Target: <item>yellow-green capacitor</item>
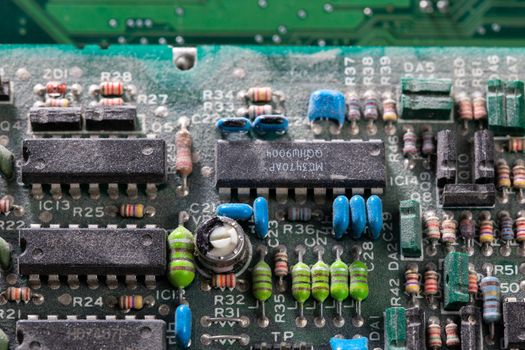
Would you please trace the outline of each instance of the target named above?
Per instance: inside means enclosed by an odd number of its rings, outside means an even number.
[[[181,224],[174,231],[169,234],[168,239],[170,250],[170,259],[168,275],[168,279],[173,286],[177,288],[184,288],[190,285],[193,281],[195,277],[194,252],[194,238],[192,233]]]
[[[306,250],[305,247],[300,245],[296,247],[296,252],[298,255],[298,262],[293,266],[291,270],[292,278],[292,295],[299,304],[300,310],[300,315],[296,319],[296,323],[297,327],[306,327],[307,322],[304,316],[304,304],[309,298],[311,294],[311,272],[309,266],[303,262],[303,256]]]
[[[323,304],[325,300],[326,300],[330,293],[330,287],[329,283],[330,275],[330,268],[322,259],[324,248],[320,246],[316,246],[313,251],[318,253],[318,260],[311,268],[312,290],[312,295],[315,300],[319,303],[319,308],[320,308],[318,317],[315,318],[315,322],[318,327],[324,326],[325,322],[323,311]]]
[[[340,259],[343,252],[343,247],[338,245],[333,248],[336,254],[336,260],[330,265],[330,295],[336,302],[336,316],[334,319],[334,324],[338,327],[342,327],[345,321],[342,315],[342,302],[347,299],[349,295],[349,266]]]
[[[259,262],[255,265],[252,271],[252,292],[254,296],[257,300],[261,302],[261,306],[262,310],[261,315],[258,320],[259,325],[262,327],[266,327],[269,323],[269,319],[266,317],[264,304],[272,295],[272,277],[271,268],[264,258],[267,253],[267,248],[261,245],[258,249],[259,253],[260,251],[261,258]]]
[[[369,291],[367,278],[368,274],[368,269],[366,264],[356,259],[349,267],[350,277],[350,294],[353,299],[359,302],[365,300],[368,296]]]

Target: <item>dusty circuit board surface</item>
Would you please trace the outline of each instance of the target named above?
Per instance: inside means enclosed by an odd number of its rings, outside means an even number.
[[[525,10],[525,6],[521,0],[356,0],[311,1],[307,2],[299,0],[280,1],[258,0],[175,0],[161,0],[146,3],[136,0],[116,0],[99,2],[52,0],[4,0],[0,5],[0,14],[4,15],[0,28],[0,38],[3,43],[69,43],[78,45],[95,44],[166,44],[175,45],[220,44],[309,45],[391,45],[523,46],[524,27],[521,19]]]
[[[458,102],[462,92],[469,96],[479,93],[489,102],[488,81],[510,83],[523,78],[525,51],[521,49],[199,46],[196,50],[181,52],[166,46],[116,46],[103,50],[91,46],[80,51],[69,46],[0,46],[0,71],[3,82],[9,81],[10,99],[0,106],[0,142],[16,156],[13,179],[0,181],[1,194],[14,197],[10,214],[0,217],[0,236],[11,245],[10,267],[1,273],[0,289],[4,291],[4,304],[0,307],[0,327],[8,335],[10,348],[16,349],[19,342],[28,347],[27,324],[16,324],[34,314],[46,321],[50,315],[61,319],[76,315],[79,319],[94,315],[101,320],[113,314],[118,319],[134,316],[142,321],[149,316],[166,322],[166,339],[154,338],[163,332],[154,330],[143,334],[152,348],[179,349],[174,331],[174,313],[179,304],[179,291],[161,273],[154,282],[139,276],[137,284],[120,278],[112,285],[109,277],[96,283],[88,275],[155,275],[162,266],[150,248],[160,249],[155,230],[146,241],[120,243],[111,233],[87,238],[85,255],[73,227],[71,242],[57,241],[53,255],[29,263],[29,252],[39,259],[43,252],[30,250],[31,244],[53,244],[38,232],[19,231],[33,226],[68,228],[70,225],[125,228],[129,224],[140,228],[156,226],[170,233],[179,224],[179,213],[190,214],[185,225],[192,232],[213,216],[223,198],[226,203],[243,200],[251,204],[256,196],[255,186],[244,183],[238,186],[252,191],[232,190],[233,200],[222,190],[222,199],[215,184],[219,162],[229,163],[254,176],[254,182],[262,178],[260,187],[269,187],[269,232],[265,239],[258,238],[253,222],[242,222],[253,259],[245,271],[237,275],[237,288],[210,289],[211,274],[199,270],[193,283],[185,289],[184,298],[192,312],[191,348],[264,348],[261,343],[306,343],[317,349],[329,349],[329,340],[336,335],[348,338],[367,337],[369,349],[406,349],[406,344],[398,329],[405,329],[390,319],[384,324],[391,307],[411,308],[415,302],[425,314],[422,333],[425,334],[433,316],[440,320],[444,348],[447,318],[460,325],[459,307],[452,304],[445,310],[445,280],[463,278],[449,293],[453,299],[458,287],[465,294],[464,276],[459,276],[468,260],[481,278],[487,276],[483,266],[489,262],[500,282],[501,302],[506,298],[524,299],[524,270],[518,244],[513,238],[509,256],[504,255],[504,241],[499,237],[499,212],[507,211],[514,220],[523,206],[518,188],[509,188],[505,202],[502,191],[491,188],[500,173],[490,175],[501,158],[512,168],[524,154],[509,150],[509,134],[514,134],[515,150],[522,149],[523,106],[517,102],[517,128],[495,125],[493,140],[479,140],[487,129],[487,117],[465,122],[459,118]],[[277,291],[278,277],[273,276],[273,295],[265,303],[268,327],[259,327],[260,303],[251,294],[251,269],[260,260],[259,246],[267,247],[266,261],[273,268],[278,245],[287,246],[290,267],[298,262],[295,247],[306,246],[305,262],[310,266],[317,262],[314,246],[325,247],[324,260],[328,265],[335,261],[334,246],[343,246],[342,260],[349,265],[354,260],[353,248],[360,247],[360,259],[368,268],[369,296],[360,304],[364,322],[356,322],[356,303],[349,297],[343,303],[344,326],[336,327],[336,302],[330,297],[324,302],[325,325],[319,328],[314,319],[319,313],[319,304],[311,297],[304,303],[305,327],[296,326],[300,307],[292,295],[290,274],[285,278],[289,287],[284,292]],[[107,164],[109,173],[97,179],[119,182],[111,171],[124,176],[127,170],[118,169],[120,157],[128,161],[130,177],[164,160],[155,157],[155,164],[140,162],[141,156],[156,154],[156,144],[104,148],[97,140],[164,140],[167,179],[162,181],[162,169],[146,175],[161,183],[156,191],[139,180],[138,194],[133,198],[134,188],[122,184],[112,192],[109,185],[99,187],[72,180],[74,170],[45,165],[63,146],[42,155],[34,142],[67,142],[81,137],[83,141],[68,154],[66,145],[63,152],[76,163]],[[316,188],[315,195],[311,188],[330,187],[330,180],[296,174],[341,167],[345,173],[363,172],[377,182],[362,182],[357,173],[352,183],[341,182],[346,187],[346,196],[377,194],[382,202],[383,224],[378,240],[370,240],[368,231],[358,240],[347,233],[338,241],[333,236],[332,202],[335,195],[345,193],[338,188],[325,192]],[[103,82],[122,82],[128,105],[136,106],[137,117],[132,129],[88,130],[87,118],[79,129],[63,131],[64,124],[40,131],[37,116],[32,126],[29,118],[32,108],[52,108],[53,103],[88,109],[93,104],[102,104]],[[268,86],[281,96],[273,112],[285,114],[289,122],[288,132],[280,136],[258,135],[254,133],[225,135],[217,131],[215,124],[221,118],[248,113],[249,102],[238,94],[254,87]],[[363,97],[370,90],[377,96],[379,117],[371,121],[357,121],[358,130],[348,121],[339,129],[328,121],[312,128],[307,118],[310,94],[322,88],[346,93],[346,105],[350,101],[348,93],[355,92],[364,111]],[[216,142],[248,142],[245,152],[255,157],[271,152],[255,148],[257,142],[294,142],[298,157],[321,160],[311,162],[309,170],[279,170],[268,176],[256,163],[238,164],[226,153],[216,159]],[[189,119],[188,128],[193,138],[193,172],[188,177],[189,195],[183,196],[178,189],[184,179],[176,171],[176,132],[180,130],[180,121]],[[448,245],[437,238],[437,254],[430,256],[431,244],[425,230],[425,219],[432,210],[442,222],[449,211],[456,222],[456,244]],[[423,285],[427,263],[434,263],[440,277],[432,308],[422,287],[416,297],[407,293],[405,269],[415,263]],[[445,271],[447,249],[462,253],[467,248],[458,228],[463,210],[471,211],[475,226],[472,254],[455,257],[448,271]],[[367,152],[367,148],[331,148],[315,154],[316,147],[302,149],[297,140],[324,140],[335,145],[342,140],[384,141]],[[484,323],[475,348],[499,349],[503,347],[503,319],[496,321],[494,341],[487,338],[490,326],[479,318],[477,324]],[[98,244],[102,254],[129,256],[138,250],[145,256],[120,266],[119,261],[104,261],[95,266],[92,247]],[[487,210],[494,221],[495,240],[482,246],[479,239],[480,215]],[[122,311],[116,301],[121,295],[142,295],[145,305],[140,310]],[[5,300],[7,287],[31,287],[32,297],[28,303]],[[479,196],[480,188],[459,196],[440,182],[486,186],[488,194]],[[383,121],[383,96],[394,98],[399,118],[391,123]],[[286,214],[289,208],[312,208],[312,218],[306,222],[292,221]],[[122,217],[121,204],[144,204],[144,218]],[[457,136],[457,162],[454,163],[444,139],[448,130]],[[66,82],[68,102],[49,96],[63,88],[55,85],[41,92],[48,82]],[[422,133],[431,130],[434,148],[424,156],[421,146]],[[495,91],[507,91],[507,106],[520,98],[519,85]],[[283,191],[282,188],[302,188],[300,178],[312,181],[302,187],[311,187],[304,202],[301,191]],[[445,158],[457,175],[443,174],[437,160]],[[383,155],[377,166],[368,169],[359,160]],[[399,237],[419,232],[423,247]],[[79,283],[61,276],[61,267],[71,267],[64,274],[74,275],[78,267]],[[77,193],[67,186],[49,186],[51,183],[81,183]],[[41,190],[33,184],[43,174],[49,178]],[[423,103],[402,102],[420,93]],[[483,309],[481,293],[475,295],[473,303]],[[456,299],[460,306],[471,305],[464,295]],[[417,150],[409,151],[413,131]],[[207,317],[226,317],[208,325]],[[52,275],[34,280],[28,274]],[[457,203],[443,209],[443,200]],[[473,170],[481,162],[485,173]],[[144,329],[127,328],[131,335]],[[235,187],[235,180],[220,187]],[[224,168],[225,179],[234,177]],[[236,146],[240,160],[245,153]],[[208,336],[226,335],[216,341]],[[420,203],[421,217],[413,201]],[[474,202],[466,206],[461,205],[466,200]]]

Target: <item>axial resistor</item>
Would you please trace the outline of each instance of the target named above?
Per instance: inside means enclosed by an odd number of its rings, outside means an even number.
[[[122,96],[124,93],[124,86],[122,82],[118,81],[106,81],[108,82],[104,82],[100,83],[99,88],[100,94],[105,97],[112,96]]]
[[[520,212],[517,217],[515,222],[516,232],[516,241],[523,245],[525,244],[525,217],[524,212]]]
[[[123,295],[119,297],[118,301],[118,305],[121,310],[139,310],[143,309],[144,303],[142,295]]]
[[[473,116],[475,120],[486,119],[487,117],[486,98],[479,92],[473,94],[472,103],[473,112]]]
[[[358,96],[355,92],[351,92],[346,95],[347,106],[348,110],[347,119],[353,122],[355,122],[361,119],[361,107],[360,100]]]
[[[0,199],[0,213],[5,214],[9,213],[15,207],[13,203],[13,200],[11,196],[5,196]]]
[[[525,164],[523,160],[519,159],[515,162],[515,163],[512,169],[513,181],[513,187],[521,191],[525,188]]]
[[[306,222],[311,220],[312,216],[312,212],[311,208],[307,207],[288,207],[287,212],[287,219],[290,221],[295,221]]]
[[[244,114],[245,114],[249,115],[247,116],[252,119],[262,115],[270,115],[274,114],[272,105],[266,104],[263,105],[249,105]]]
[[[417,149],[416,145],[417,137],[412,128],[406,128],[405,132],[403,136],[403,154],[407,156],[413,156],[417,154]]]
[[[415,305],[416,298],[420,291],[420,278],[417,265],[411,264],[407,266],[405,273],[405,292],[410,295],[411,295],[412,301]]]
[[[435,153],[435,151],[434,136],[431,128],[427,128],[423,131],[422,136],[422,154],[427,156]]]
[[[70,106],[70,102],[69,99],[65,98],[49,98],[45,100],[45,106],[48,107],[68,107]]]
[[[370,90],[369,90],[364,93],[364,100],[365,100],[364,104],[363,115],[364,119],[369,120],[374,120],[378,119],[379,115],[379,102],[377,96],[377,95],[374,91]]]
[[[474,119],[473,108],[473,104],[471,98],[465,93],[463,92],[457,95],[458,112],[459,118],[465,121],[473,120]]]
[[[122,204],[120,208],[120,215],[125,218],[143,218],[144,216],[144,205],[142,204]]]
[[[456,243],[457,239],[456,231],[457,229],[457,223],[453,218],[449,217],[447,217],[442,221],[441,226],[441,238],[444,243],[448,245],[452,245]]]
[[[26,287],[8,287],[4,293],[5,297],[8,301],[19,303],[20,302],[28,303],[32,298],[32,292],[30,288]]]
[[[482,311],[483,315],[483,320],[490,325],[490,338],[494,340],[494,332],[495,334],[494,325],[495,323],[501,321],[500,301],[501,295],[500,282],[498,278],[490,275],[485,276],[487,277],[483,277],[480,283],[480,288],[483,298],[483,307]]]
[[[470,296],[471,302],[474,302],[476,296],[478,292],[478,276],[474,266],[470,266],[468,272],[468,292]]]
[[[47,83],[45,89],[46,92],[49,96],[54,98],[58,97],[63,96],[67,93],[67,85],[64,83],[53,81]]]
[[[169,234],[168,241],[170,252],[170,257],[168,275],[169,282],[176,288],[185,288],[191,284],[195,277],[194,248],[194,238],[192,233],[181,224],[177,228]]]
[[[236,287],[236,278],[235,274],[231,273],[226,273],[228,274],[214,274],[212,277],[212,287],[215,288],[223,289],[224,288],[228,288],[232,289]]]
[[[497,177],[497,188],[501,191],[507,190],[510,189],[511,185],[510,168],[508,164],[505,159],[498,159],[496,167],[498,179]]]
[[[508,212],[504,211],[500,213],[499,218],[499,226],[500,236],[501,240],[508,242],[512,241],[514,238],[514,232],[513,228],[514,226],[514,222],[512,218]]]
[[[251,87],[253,88],[249,88],[245,95],[250,101],[255,102],[271,102],[273,94],[272,93],[272,88],[270,87]]]
[[[441,238],[440,225],[440,220],[438,216],[433,212],[429,212],[425,217],[425,224],[426,228],[425,233],[427,238],[432,241],[437,241]]]
[[[124,104],[124,100],[120,97],[115,97],[113,98],[102,98],[98,103],[99,105],[106,106],[119,106]]]
[[[480,221],[479,232],[479,237],[480,243],[485,244],[491,244],[493,243],[495,239],[494,232],[494,225],[493,221],[489,218],[484,218]]]
[[[466,240],[473,239],[475,235],[475,224],[473,220],[471,215],[463,215],[460,221],[459,226],[459,232],[462,238]]]
[[[185,196],[189,193],[187,178],[191,174],[193,169],[192,150],[192,136],[188,129],[189,122],[189,118],[182,118],[179,120],[180,126],[180,130],[175,134],[176,154],[175,167],[177,172],[182,178],[182,185],[178,187],[179,193]]]
[[[285,283],[284,279],[289,273],[288,259],[288,255],[286,247],[280,244],[277,251],[274,256],[274,274],[278,279],[278,286],[280,291],[285,291]]]
[[[513,153],[524,152],[525,150],[525,138],[519,138],[511,137],[508,141],[507,147],[509,152],[515,152]]]
[[[397,121],[398,117],[398,115],[396,105],[396,101],[390,96],[388,96],[383,99],[382,107],[383,105],[383,120],[386,122],[393,122]]]
[[[439,276],[434,267],[429,266],[425,272],[424,275],[424,292],[427,297],[431,297],[432,299],[437,293],[438,295],[439,287],[439,281],[438,283]]]
[[[441,349],[442,345],[441,332],[441,325],[439,320],[437,317],[433,316],[434,317],[430,317],[427,328],[428,347],[433,350]]]
[[[460,342],[458,326],[453,320],[447,318],[447,322],[445,328],[446,342],[445,342],[447,347],[451,348],[455,348],[459,346]]]

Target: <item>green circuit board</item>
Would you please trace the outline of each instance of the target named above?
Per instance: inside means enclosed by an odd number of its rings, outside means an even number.
[[[499,279],[498,311],[514,297],[520,306],[525,296],[522,248],[524,207],[519,180],[524,125],[523,82],[525,50],[517,48],[484,49],[480,48],[208,46],[186,49],[163,46],[112,46],[106,50],[97,47],[1,45],[0,68],[4,99],[0,107],[0,171],[11,178],[0,181],[0,193],[11,197],[9,205],[1,200],[0,236],[4,241],[0,255],[4,267],[0,275],[0,328],[7,336],[10,349],[46,348],[50,337],[58,339],[53,348],[102,348],[98,332],[89,333],[98,346],[71,340],[70,333],[49,334],[19,325],[25,319],[112,317],[121,320],[154,318],[165,321],[165,339],[144,336],[150,349],[183,349],[174,325],[175,311],[182,303],[191,308],[191,349],[330,349],[330,338],[368,339],[368,346],[354,349],[446,349],[445,324],[454,321],[462,349],[501,349],[508,337],[519,337],[519,313],[494,321],[495,336],[490,337],[490,324],[474,313],[463,323],[462,307],[488,307],[480,290],[469,295],[465,279],[469,263],[478,281],[490,274]],[[189,250],[197,266],[196,279],[181,292],[161,273],[152,284],[140,276],[137,284],[120,276],[113,286],[104,275],[94,284],[92,273],[50,273],[49,277],[24,264],[23,256],[61,260],[56,265],[73,272],[96,249],[81,240],[49,257],[44,246],[31,250],[40,233],[25,239],[25,232],[50,227],[67,233],[78,228],[110,228],[101,240],[126,227],[176,229],[181,221],[196,239],[222,203],[252,203],[259,196],[269,199],[269,234],[262,239],[252,220],[239,220],[248,253],[237,262],[235,287],[215,289],[211,280],[227,276],[213,271],[202,258],[202,247]],[[318,247],[324,248],[323,260],[329,265],[336,261],[334,246],[342,246],[342,262],[362,261],[367,266],[369,295],[361,302],[345,297],[338,322],[336,301],[330,296],[324,301],[324,324],[319,322],[320,304],[312,295],[304,303],[304,321],[297,323],[300,306],[292,290],[291,272],[283,278],[288,287],[282,290],[275,272],[275,255],[285,246],[290,268],[298,262],[297,247],[305,247],[304,262],[311,268],[318,260]],[[157,189],[123,185],[112,189],[101,180],[70,180],[80,168],[86,179],[129,160],[129,168],[117,175],[124,177],[137,165],[134,158],[156,152],[146,146],[138,156],[132,148],[103,150],[70,146],[76,139],[88,142],[163,140],[166,158],[139,164],[156,176],[151,168],[162,163],[165,181],[154,180]],[[334,237],[336,215],[333,200],[338,195],[368,199],[377,194],[383,213],[369,212],[367,231],[358,240],[349,232],[339,239]],[[289,125],[285,135],[239,133],[215,127],[224,118],[251,118],[261,100],[268,102],[272,113],[285,115]],[[286,151],[300,153],[303,140],[304,151],[318,175],[310,177],[303,171],[279,170],[270,177],[256,165],[274,150],[287,167]],[[108,123],[102,130],[88,126],[88,109],[99,108],[137,107],[132,129]],[[268,251],[265,260],[272,269],[271,296],[264,302],[268,323],[261,322],[261,303],[253,295],[252,275],[262,249]],[[187,196],[179,190],[183,183],[179,162],[182,148],[176,135],[186,127],[193,139]],[[316,90],[328,106],[344,95],[346,119],[334,121],[331,113],[309,99]],[[415,308],[425,315],[415,332],[424,338],[409,346],[404,315]],[[320,171],[340,166],[357,179],[353,184],[335,186],[341,178]],[[215,186],[218,176],[231,179],[251,173],[253,184]],[[511,217],[513,238],[505,241],[500,232],[503,211]],[[144,304],[125,311],[117,300],[126,296],[141,296]],[[67,159],[52,158],[61,153],[60,146],[46,154],[44,148],[55,141],[74,151]],[[442,345],[429,345],[428,333],[438,319]],[[515,185],[504,186],[500,177],[504,175],[501,159],[508,164]],[[438,291],[432,294],[426,273],[429,263],[433,264]],[[471,215],[473,239],[463,239],[465,211]],[[111,263],[118,265],[131,248],[122,241],[110,249],[123,250]],[[57,180],[37,181],[32,178],[61,167]],[[371,218],[383,218],[378,239],[372,240]],[[77,108],[82,118],[80,130],[67,123],[78,114],[62,115]],[[429,235],[431,212],[439,222],[437,239]],[[453,185],[480,186],[465,192],[454,192]],[[14,292],[27,286],[32,294],[27,300]],[[509,125],[492,118],[504,109]],[[349,115],[357,109],[363,116],[351,124]],[[164,264],[171,258],[166,246],[160,255]],[[219,154],[219,140],[232,149]],[[304,221],[293,217],[292,209],[302,213]],[[60,183],[80,183],[78,190]],[[257,186],[263,180],[280,184]],[[360,218],[352,211],[351,225]],[[462,97],[472,96],[470,108]],[[376,117],[363,117],[375,108]],[[51,116],[65,116],[55,124]],[[122,213],[121,205],[131,205]],[[112,336],[105,344],[115,344]]]
[[[408,45],[481,46],[522,46],[525,28],[522,19],[525,9],[525,4],[519,0],[338,0],[325,1],[215,0],[159,0],[152,2],[125,0],[96,1],[32,0],[4,0],[0,5],[0,12],[3,16],[0,25],[0,38],[3,43],[70,43],[81,46],[88,44],[164,44],[177,45],[216,44],[314,45]]]

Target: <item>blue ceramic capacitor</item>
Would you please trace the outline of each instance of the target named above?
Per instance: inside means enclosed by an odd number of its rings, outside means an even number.
[[[341,239],[344,235],[349,227],[350,221],[350,210],[348,198],[344,195],[340,195],[334,199],[332,207],[333,217],[332,221],[333,228],[333,232],[336,239]]]
[[[248,220],[252,217],[253,213],[253,209],[249,204],[239,203],[225,203],[219,205],[216,210],[216,214],[219,216],[225,216],[235,220],[244,220],[242,221]]]
[[[327,119],[336,122],[341,129],[345,120],[345,100],[344,96],[341,92],[332,90],[318,90],[313,92],[310,96],[307,115],[310,122],[311,123]]]
[[[251,129],[252,125],[250,120],[246,118],[242,117],[226,117],[218,120],[216,124],[216,128],[221,132],[225,134],[232,133],[248,133]]]
[[[350,202],[351,229],[353,238],[358,239],[362,236],[366,228],[367,217],[366,212],[366,208],[365,201],[363,197],[359,195],[355,195],[351,197]]]
[[[382,202],[381,198],[376,195],[373,195],[368,198],[366,205],[367,205],[368,226],[369,230],[372,240],[378,239],[381,233],[383,224],[383,219]]]
[[[259,197],[254,200],[253,206],[255,230],[257,235],[261,240],[267,237],[269,229],[269,215],[268,204],[267,200],[263,197]]]
[[[289,123],[287,117],[280,115],[262,115],[257,117],[252,124],[252,129],[256,132],[260,134],[272,133],[273,134],[285,134],[288,130]]]
[[[179,346],[185,349],[189,348],[191,343],[192,325],[192,314],[189,306],[185,304],[181,304],[176,308],[175,315],[175,334],[177,342]]]

